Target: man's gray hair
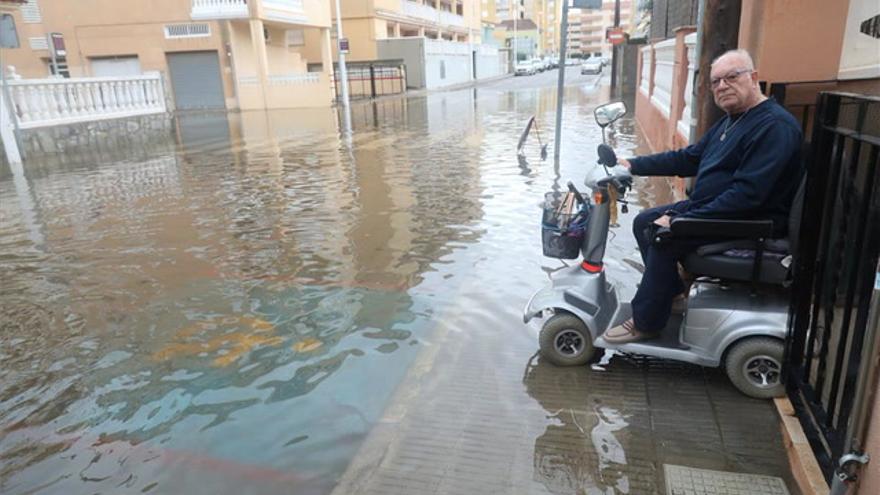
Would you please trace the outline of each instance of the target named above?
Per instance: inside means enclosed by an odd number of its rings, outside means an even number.
[[[746,69],[750,70],[754,70],[754,63],[752,58],[748,51],[744,49],[733,49],[725,52],[717,57],[712,61],[711,65],[714,66],[717,61],[723,57],[734,54],[739,56],[745,60],[746,64]]]

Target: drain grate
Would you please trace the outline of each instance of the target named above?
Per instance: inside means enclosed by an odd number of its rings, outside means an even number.
[[[783,480],[777,477],[691,468],[692,467],[664,464],[666,483],[666,495],[790,495]]]

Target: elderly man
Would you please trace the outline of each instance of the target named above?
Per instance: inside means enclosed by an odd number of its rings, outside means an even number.
[[[667,227],[672,216],[721,219],[773,219],[776,237],[785,236],[789,210],[803,172],[800,154],[802,135],[799,124],[783,107],[760,93],[757,73],[750,55],[745,50],[732,50],[718,57],[711,66],[711,85],[715,103],[728,114],[713,126],[698,142],[683,149],[620,161],[636,175],[675,175],[696,178],[689,200],[645,210],[634,220],[634,231],[645,266],[642,281],[632,301],[633,318],[607,331],[603,338],[610,343],[632,342],[657,336],[664,327],[675,305],[678,312],[684,311],[685,286],[678,273],[678,261],[701,245],[713,240],[676,240],[660,245],[652,244],[653,225]]]

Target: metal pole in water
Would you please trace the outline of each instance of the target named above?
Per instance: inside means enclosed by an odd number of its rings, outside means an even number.
[[[566,59],[567,25],[568,7],[568,0],[564,0],[562,9],[560,49],[559,53],[560,65],[558,79],[557,98],[556,121],[554,144],[554,160],[558,163],[560,155],[561,135],[563,100],[564,82],[566,67],[565,63]]]
[[[513,25],[514,29],[513,48],[513,66],[515,72],[516,70],[516,66],[518,63],[518,46],[517,39],[518,35],[517,30],[517,23],[519,16],[519,0],[514,0],[514,2],[516,9],[514,13]]]
[[[340,80],[336,82],[338,87],[341,80],[341,88],[343,108],[344,130],[346,134],[351,134],[351,121],[347,71],[344,51],[340,45],[341,40],[343,40],[342,19],[339,0],[335,0],[337,32],[337,39],[338,61]]]

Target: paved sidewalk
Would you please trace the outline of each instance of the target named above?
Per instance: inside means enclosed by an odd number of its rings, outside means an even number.
[[[337,487],[335,494],[606,494],[615,493],[646,494],[665,493],[664,464],[789,478],[787,460],[772,402],[749,399],[737,392],[720,371],[664,361],[614,357],[608,366],[557,368],[534,355],[537,345],[528,331],[518,332],[512,321],[507,334],[500,332],[488,339],[484,331],[475,336],[452,332],[421,356],[379,425],[374,430]],[[464,313],[443,325],[452,329],[480,322]],[[785,479],[791,493],[797,493],[791,480]]]

